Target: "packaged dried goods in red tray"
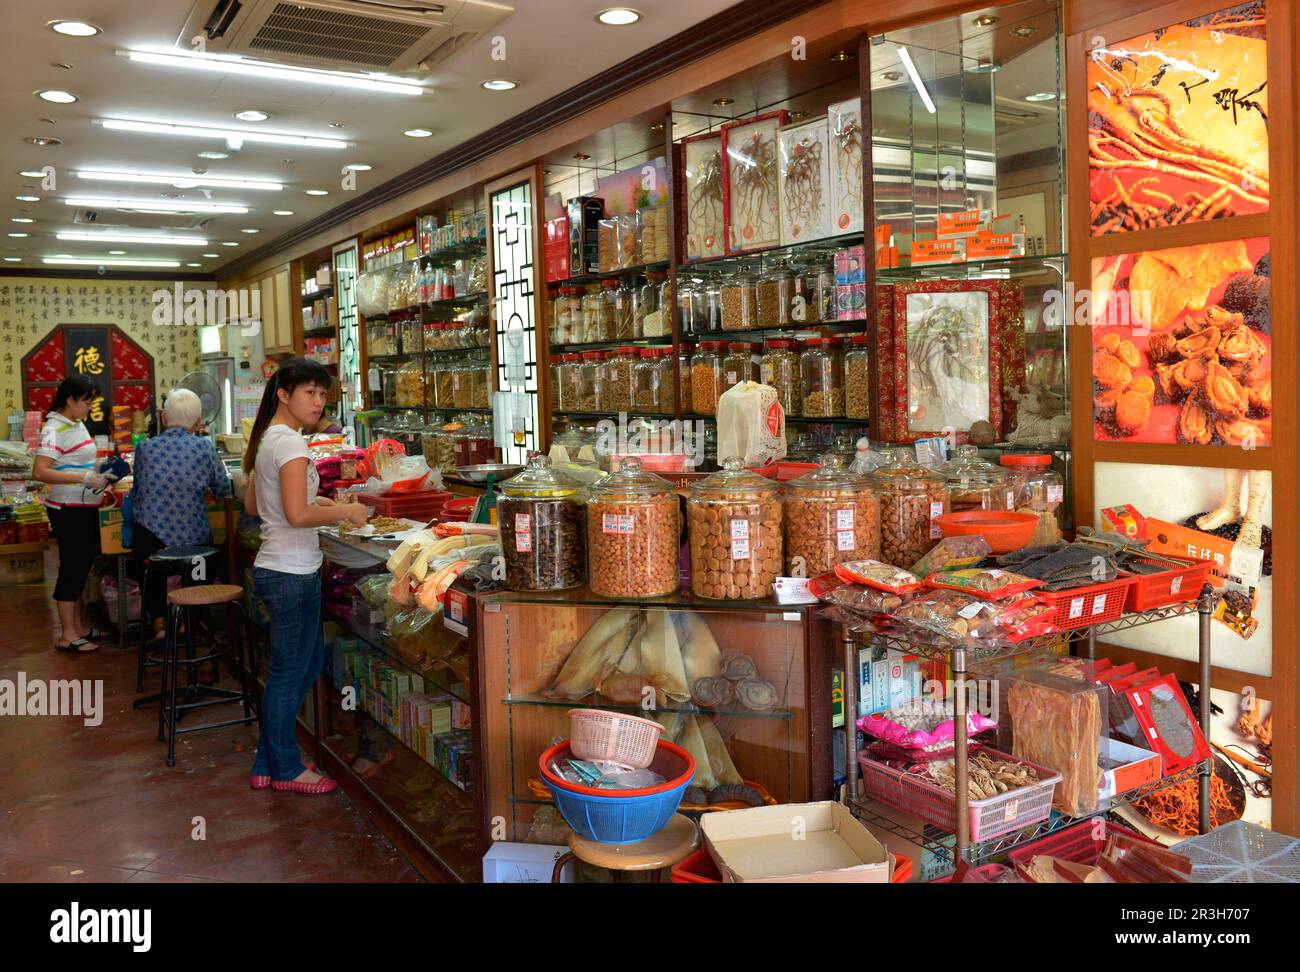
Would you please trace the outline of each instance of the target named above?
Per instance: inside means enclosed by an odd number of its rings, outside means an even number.
[[[956,570],[974,566],[991,552],[990,546],[982,536],[954,536],[943,539],[911,567],[911,572],[918,577],[926,577],[937,572]]]
[[[1043,582],[1037,579],[1023,576],[1000,568],[969,568],[932,574],[925,579],[930,587],[960,591],[985,600],[1003,600],[1041,586]]]
[[[1050,610],[1037,603],[1032,596],[1001,602],[985,600],[960,592],[948,590],[933,590],[922,596],[914,596],[892,612],[892,617],[923,631],[956,641],[979,641],[987,643],[1018,643],[1030,637],[1050,631]]]
[[[895,594],[902,594],[923,590],[925,586],[916,576],[908,571],[880,561],[872,560],[860,560],[836,565],[833,570],[837,576],[849,583],[861,584]]]

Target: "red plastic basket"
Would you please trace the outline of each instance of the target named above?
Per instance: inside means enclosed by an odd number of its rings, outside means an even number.
[[[701,847],[671,869],[671,883],[703,884],[708,883],[722,883],[722,877],[706,847]],[[890,883],[900,884],[910,882],[913,868],[911,859],[905,855],[891,854],[895,861]]]
[[[363,504],[373,507],[378,515],[427,521],[439,515],[452,494],[448,492],[431,490],[415,493],[377,496],[365,493],[355,494]]]
[[[1045,855],[1088,866],[1095,866],[1108,837],[1112,834],[1120,834],[1149,843],[1156,843],[1130,829],[1111,823],[1104,818],[1086,820],[1040,839],[1011,850],[1008,854],[1008,864],[1027,866],[1035,856]]]
[[[985,800],[970,800],[968,804],[970,840],[978,843],[1040,822],[1050,815],[1055,786],[1062,778],[1060,774],[1039,765],[985,747],[981,750],[992,756],[1029,765],[1039,773],[1039,783],[1015,789]],[[950,833],[956,830],[956,796],[921,774],[900,770],[870,759],[863,752],[858,757],[863,785],[868,797],[917,817]]]
[[[1132,575],[1123,574],[1115,580],[1099,584],[1053,592],[1034,591],[1039,600],[1053,608],[1054,612],[1050,620],[1052,627],[1057,630],[1066,630],[1117,619],[1123,614],[1128,591],[1133,581]]]
[[[1128,593],[1126,610],[1133,612],[1144,611],[1195,600],[1199,595],[1213,565],[1208,561],[1150,574],[1124,574],[1132,577],[1133,581]],[[1144,558],[1137,558],[1140,562],[1160,564],[1160,561]]]

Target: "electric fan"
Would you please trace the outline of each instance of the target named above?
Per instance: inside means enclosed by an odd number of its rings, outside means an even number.
[[[192,391],[197,395],[200,401],[203,427],[213,431],[213,424],[221,413],[222,401],[221,389],[215,378],[205,372],[198,371],[185,374],[175,387]]]

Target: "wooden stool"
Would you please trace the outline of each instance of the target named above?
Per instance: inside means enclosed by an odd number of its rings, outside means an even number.
[[[659,883],[663,870],[672,867],[690,855],[699,846],[699,832],[696,824],[680,812],[673,816],[665,827],[645,840],[628,844],[615,844],[598,842],[586,839],[571,831],[568,839],[569,851],[558,858],[553,868],[552,883],[559,883],[564,866],[575,859],[617,872],[652,871],[652,882]]]
[[[243,588],[237,585],[211,584],[178,589],[170,592],[167,631],[162,658],[163,687],[167,697],[159,707],[159,741],[168,740],[167,766],[173,766],[175,761],[175,740],[179,734],[246,724],[260,718],[252,710],[256,703],[255,694],[250,691],[248,678],[249,668],[244,653],[244,639],[240,638],[235,620],[235,610],[243,616]],[[186,701],[178,703],[178,672],[183,667],[192,673],[205,663],[213,662],[219,674],[219,661],[227,649],[214,641],[203,654],[195,654],[195,608],[207,608],[228,604],[230,648],[236,653],[241,687],[239,691],[192,683],[185,690]],[[232,702],[243,703],[244,717],[179,729],[176,722],[187,710]],[[185,620],[186,658],[179,658],[179,631],[182,615]]]

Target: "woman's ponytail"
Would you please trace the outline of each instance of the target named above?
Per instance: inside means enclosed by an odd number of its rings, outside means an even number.
[[[279,370],[267,383],[249,437],[249,441],[242,458],[242,467],[245,473],[253,473],[258,449],[263,436],[278,408],[279,402],[277,394]]]
[[[300,357],[293,357],[284,361],[268,381],[250,433],[248,445],[243,455],[242,468],[247,473],[253,472],[261,439],[277,413],[280,404],[277,392],[282,389],[291,394],[300,384],[315,384],[327,390],[332,386],[333,377],[323,364]]]

